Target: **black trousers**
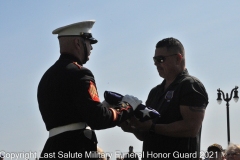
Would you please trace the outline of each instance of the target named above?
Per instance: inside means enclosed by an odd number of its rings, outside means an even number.
[[[89,130],[86,132],[88,133],[93,132],[89,135],[91,136],[85,134],[87,133],[83,130],[77,130],[73,131],[68,131],[52,137],[48,138],[42,151],[40,159],[69,159],[97,159],[97,141],[96,136],[94,132]]]

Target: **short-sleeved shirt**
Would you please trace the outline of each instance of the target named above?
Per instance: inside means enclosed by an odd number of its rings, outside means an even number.
[[[206,108],[208,101],[208,96],[204,86],[198,79],[188,74],[188,70],[184,70],[181,74],[179,74],[173,83],[164,91],[165,80],[159,85],[158,85],[151,90],[146,101],[146,105],[157,110],[161,114],[160,118],[155,120],[155,124],[167,124],[182,120],[183,118],[180,112],[180,105],[199,107]],[[189,137],[172,137],[159,134],[149,133],[146,135],[143,144],[144,159],[150,159],[155,157],[150,156],[152,153],[156,153],[155,156],[158,154],[155,158],[164,159],[168,158],[172,159],[182,155],[177,153],[197,153],[200,149],[200,142],[201,130],[198,134],[195,138]],[[184,155],[184,158],[188,159],[186,155]]]

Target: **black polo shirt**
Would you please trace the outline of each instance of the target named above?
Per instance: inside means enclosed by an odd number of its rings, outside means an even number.
[[[183,119],[180,111],[180,105],[192,106],[197,107],[201,107],[205,108],[208,103],[208,96],[206,91],[202,83],[196,78],[188,74],[187,69],[177,76],[177,77],[173,83],[164,91],[165,80],[159,85],[153,88],[150,92],[147,100],[146,105],[155,109],[161,114],[161,117],[154,121],[158,124],[168,124],[174,122],[179,121]],[[149,159],[153,158],[166,159],[166,158],[173,159],[177,157],[177,153],[194,153],[200,150],[200,138],[201,130],[195,138],[187,137],[174,137],[166,136],[158,134],[147,134],[145,138],[143,143],[144,159]],[[150,157],[151,153],[155,153],[155,157]],[[184,159],[188,159],[185,154]],[[157,153],[159,155],[156,157]]]

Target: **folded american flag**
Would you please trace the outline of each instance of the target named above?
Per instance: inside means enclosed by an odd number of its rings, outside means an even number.
[[[142,104],[141,104],[135,109],[134,114],[134,115],[139,121],[143,122],[148,120],[153,119],[157,117],[160,117],[160,114],[155,110]],[[105,101],[112,105],[116,105],[117,104],[122,100],[123,97],[124,96],[118,93],[109,91],[105,91],[104,94]]]

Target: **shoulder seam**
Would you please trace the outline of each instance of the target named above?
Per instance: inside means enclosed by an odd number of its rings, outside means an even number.
[[[76,62],[73,62],[73,64],[74,64],[80,69],[83,67]]]

